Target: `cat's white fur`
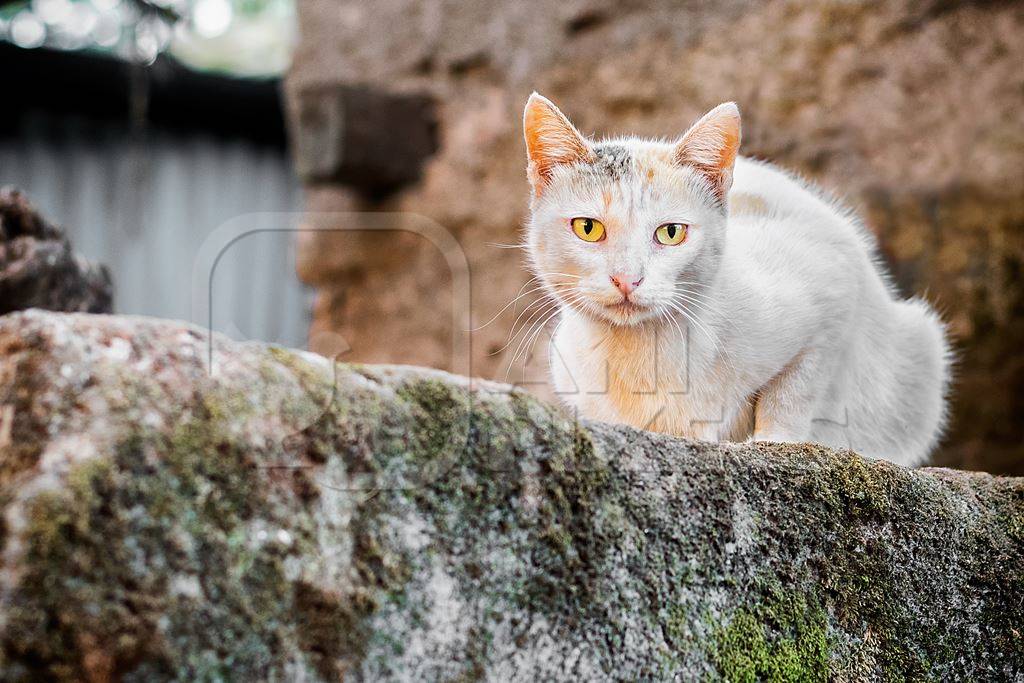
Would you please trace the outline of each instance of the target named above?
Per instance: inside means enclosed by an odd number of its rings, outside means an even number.
[[[595,142],[582,137],[550,102],[535,94],[527,105],[525,124],[533,194],[527,240],[531,266],[561,305],[561,318],[554,334],[550,363],[555,390],[585,417],[708,440],[812,441],[911,466],[923,462],[937,442],[945,425],[951,354],[940,319],[923,299],[900,300],[876,260],[874,240],[851,213],[817,189],[770,164],[737,157],[740,115],[733,104],[720,105],[674,143],[628,138]],[[573,217],[594,217],[606,226],[605,240],[589,244],[570,230]],[[663,246],[652,239],[656,227],[672,222],[689,224],[687,239],[678,246]],[[609,276],[618,274],[642,280],[627,304]]]

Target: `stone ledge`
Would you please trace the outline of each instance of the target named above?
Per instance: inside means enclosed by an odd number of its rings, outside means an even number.
[[[433,679],[565,680],[726,678],[732,680],[1014,679],[1024,672],[1024,481],[948,470],[911,470],[807,445],[717,445],[680,440],[621,427],[573,421],[522,392],[452,376],[415,368],[338,365],[306,353],[213,338],[217,372],[212,377],[205,366],[207,335],[183,324],[149,319],[31,311],[0,317],[0,542],[0,678],[111,679]]]

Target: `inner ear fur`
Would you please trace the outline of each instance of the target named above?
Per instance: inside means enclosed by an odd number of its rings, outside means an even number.
[[[528,163],[527,174],[535,193],[539,194],[548,183],[554,168],[561,164],[569,164],[593,159],[593,152],[588,141],[550,100],[534,92],[529,98],[524,111],[524,135],[527,147]]]
[[[741,140],[741,122],[739,110],[735,103],[729,102],[719,105],[707,113],[686,132],[677,144],[674,154],[676,162],[694,168],[708,180],[717,197],[723,201],[732,184],[734,166]]]

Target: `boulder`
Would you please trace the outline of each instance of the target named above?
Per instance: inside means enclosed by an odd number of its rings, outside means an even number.
[[[661,679],[795,680],[1014,679],[1024,674],[1024,480],[940,469],[911,470],[805,444],[704,444],[607,424],[582,422],[512,387],[411,367],[345,365],[305,352],[234,342],[179,323],[138,318],[29,311],[0,316],[0,680],[131,680],[644,680]]]
[[[55,311],[102,313],[111,313],[113,289],[110,273],[105,266],[92,263],[75,253],[62,230],[44,219],[20,191],[4,187],[0,192],[0,314],[36,307]]]

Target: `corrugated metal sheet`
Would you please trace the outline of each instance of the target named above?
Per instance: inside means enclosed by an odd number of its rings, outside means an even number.
[[[118,127],[33,117],[15,136],[0,138],[0,184],[21,187],[49,219],[64,226],[79,253],[110,266],[115,284],[116,312],[189,320],[192,314],[193,267],[207,237],[227,221],[253,212],[282,212],[270,222],[289,229],[302,207],[301,187],[283,150],[242,141],[146,130],[131,132]],[[254,339],[304,347],[308,326],[310,293],[301,286],[295,275],[291,234],[267,231],[245,237],[227,250],[217,267],[213,294],[215,329],[238,339]],[[264,216],[260,228],[269,224]]]

